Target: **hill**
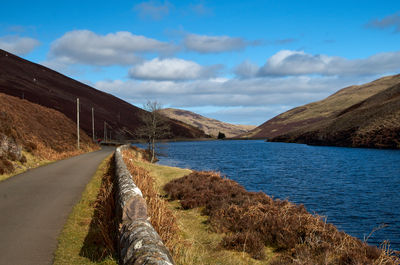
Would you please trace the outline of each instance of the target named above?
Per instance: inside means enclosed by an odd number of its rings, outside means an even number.
[[[400,75],[395,75],[382,78],[360,86],[353,86],[343,89],[323,100],[293,109],[276,117],[265,123],[258,128],[258,135],[265,135],[271,141],[296,142],[317,145],[325,145],[380,148],[400,148]]]
[[[293,131],[310,128],[324,122],[329,122],[346,109],[356,104],[361,102],[374,95],[391,87],[396,84],[400,83],[400,75],[393,76],[387,76],[363,85],[357,85],[344,88],[323,100],[311,103],[303,106],[297,107],[279,115],[269,120],[250,132],[248,136],[257,137],[271,138],[289,133]]]
[[[74,121],[76,120],[76,99],[79,98],[81,107],[80,116],[80,123],[81,127],[88,135],[92,136],[92,119],[91,109],[94,108],[95,118],[95,135],[98,139],[103,137],[104,122],[108,123],[113,138],[120,139],[128,138],[129,139],[135,138],[134,132],[139,127],[143,125],[141,118],[145,111],[109,94],[102,92],[43,66],[28,61],[0,49],[0,92],[15,96],[47,107],[55,109],[63,113],[69,118]],[[188,138],[199,138],[204,137],[203,132],[194,128],[176,121],[168,120],[172,132],[171,137]]]
[[[81,148],[80,152],[76,150],[77,141],[76,130],[76,124],[61,113],[55,110],[48,108],[11,96],[0,93],[0,175],[10,173],[15,169],[29,162],[30,158],[34,158],[36,163],[42,160],[56,160],[65,158],[80,153],[97,149],[98,147],[92,143],[91,138],[83,131],[80,132],[81,140],[80,142]]]
[[[235,137],[242,134],[246,133],[251,130],[255,128],[255,126],[247,125],[238,125],[222,122],[214,119],[208,118],[203,116],[186,110],[168,108],[162,110],[161,113],[168,117],[185,123],[193,126],[203,131],[207,134],[213,137],[217,137],[219,132],[224,133],[228,137]]]
[[[302,129],[283,135],[273,138],[272,141],[282,141],[304,143],[316,145],[328,145],[358,147],[400,149],[400,83],[399,83],[364,100],[340,112],[336,117],[313,126],[306,130]]]

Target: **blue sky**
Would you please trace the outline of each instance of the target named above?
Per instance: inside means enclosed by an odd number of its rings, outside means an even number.
[[[139,107],[148,100],[157,100],[165,106],[191,110],[207,116],[229,122],[258,125],[278,114],[291,108],[323,98],[346,86],[371,81],[382,76],[400,72],[400,1],[180,1],[74,1],[6,1],[0,11],[0,48],[46,66],[101,90],[115,95]]]

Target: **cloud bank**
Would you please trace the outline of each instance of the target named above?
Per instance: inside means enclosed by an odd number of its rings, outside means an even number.
[[[27,37],[11,36],[3,36],[5,37],[0,37],[0,49],[2,49],[14,54],[21,56],[25,55],[31,52],[37,47],[41,44],[40,43],[39,41],[35,39]]]
[[[362,76],[383,74],[400,71],[400,51],[394,52],[379,53],[363,59],[355,59],[351,60],[342,57],[317,54],[316,55],[305,53],[304,51],[282,50],[269,57],[263,66],[259,67],[256,65],[246,61],[236,67],[234,71],[236,75],[243,78],[268,76],[270,77],[307,75],[342,76]]]
[[[276,110],[285,111],[295,106],[305,104],[326,97],[340,88],[355,84],[353,79],[330,77],[319,77],[313,78],[301,76],[293,76],[295,77],[238,79],[214,78],[203,80],[198,80],[181,82],[173,81],[144,81],[130,80],[126,81],[118,80],[96,82],[95,87],[105,92],[113,94],[126,100],[135,105],[140,106],[149,99],[158,101],[167,106],[190,109],[191,108],[199,108],[212,106],[231,110],[231,113],[236,112],[237,117],[231,117],[231,122],[250,124],[259,124],[278,114]],[[220,118],[225,121],[229,121],[227,118],[227,112],[221,112],[212,118]],[[248,114],[247,108],[259,109],[263,112]],[[361,81],[370,81],[368,78]]]
[[[254,45],[255,43],[248,42],[242,38],[238,38],[226,36],[212,36],[192,34],[187,34],[184,39],[184,46],[187,50],[202,53],[217,53],[242,50],[243,49],[250,45]]]
[[[137,63],[141,61],[141,54],[146,53],[169,54],[177,48],[173,45],[140,35],[135,35],[129,32],[122,31],[105,35],[100,35],[88,30],[76,30],[65,33],[61,38],[54,41],[51,46],[50,53],[50,60],[54,60],[66,64],[73,64],[78,63],[99,66],[122,65],[129,65]]]
[[[130,69],[129,74],[130,77],[135,79],[150,80],[188,80],[203,79],[213,77],[216,75],[221,66],[217,65],[205,67],[198,64],[194,62],[176,58],[170,58],[162,59],[156,58],[150,61],[147,61],[137,65]]]

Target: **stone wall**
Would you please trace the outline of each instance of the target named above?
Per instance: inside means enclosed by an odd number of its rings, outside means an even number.
[[[145,264],[170,265],[174,264],[173,260],[169,252],[163,243],[160,237],[151,224],[147,215],[147,208],[146,203],[139,188],[134,183],[132,177],[123,160],[121,151],[129,147],[129,145],[125,145],[116,149],[115,155],[117,192],[117,214],[120,219],[119,238],[119,248],[120,264],[127,265]]]

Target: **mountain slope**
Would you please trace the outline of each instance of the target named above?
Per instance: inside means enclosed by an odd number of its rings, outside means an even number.
[[[102,92],[63,75],[43,66],[27,61],[0,49],[0,92],[15,96],[51,108],[55,109],[63,113],[72,120],[76,121],[76,98],[80,98],[80,124],[82,129],[92,136],[92,132],[91,109],[94,108],[95,118],[95,135],[99,138],[103,137],[104,122],[110,124],[113,138],[134,138],[134,131],[143,124],[141,117],[145,111],[130,104],[112,95]],[[169,122],[171,129],[172,137],[191,138],[199,138],[204,136],[203,132],[194,128],[175,121],[170,120]]]
[[[208,118],[198,114],[189,111],[178,109],[169,108],[161,110],[162,114],[172,119],[178,120],[180,121],[198,128],[199,129],[204,131],[205,133],[216,138],[219,132],[224,133],[228,137],[235,137],[242,134],[246,133],[250,130],[255,128],[255,126],[247,125],[239,125],[231,124],[219,121],[214,119]]]
[[[97,149],[98,147],[92,143],[91,138],[87,136],[85,132],[81,130],[80,152],[76,150],[77,141],[76,128],[76,124],[61,113],[55,110],[48,108],[11,96],[0,93],[0,175],[12,172],[15,167],[20,166],[18,162],[27,163],[25,154],[30,154],[36,158],[47,160],[56,160],[71,156],[79,153]]]
[[[250,132],[250,136],[257,137],[271,138],[283,135],[287,135],[293,132],[304,132],[312,128],[316,128],[320,125],[328,123],[334,119],[341,113],[352,106],[365,100],[372,96],[400,83],[400,75],[394,75],[381,78],[372,82],[362,85],[353,86],[347,87],[339,91],[323,100],[295,108],[279,115],[271,119]]]
[[[329,145],[358,147],[381,148],[387,148],[400,149],[400,83],[397,84],[388,88],[340,112],[336,117],[313,126],[307,129],[301,129],[270,139],[273,141],[280,141],[304,143],[316,145]]]

